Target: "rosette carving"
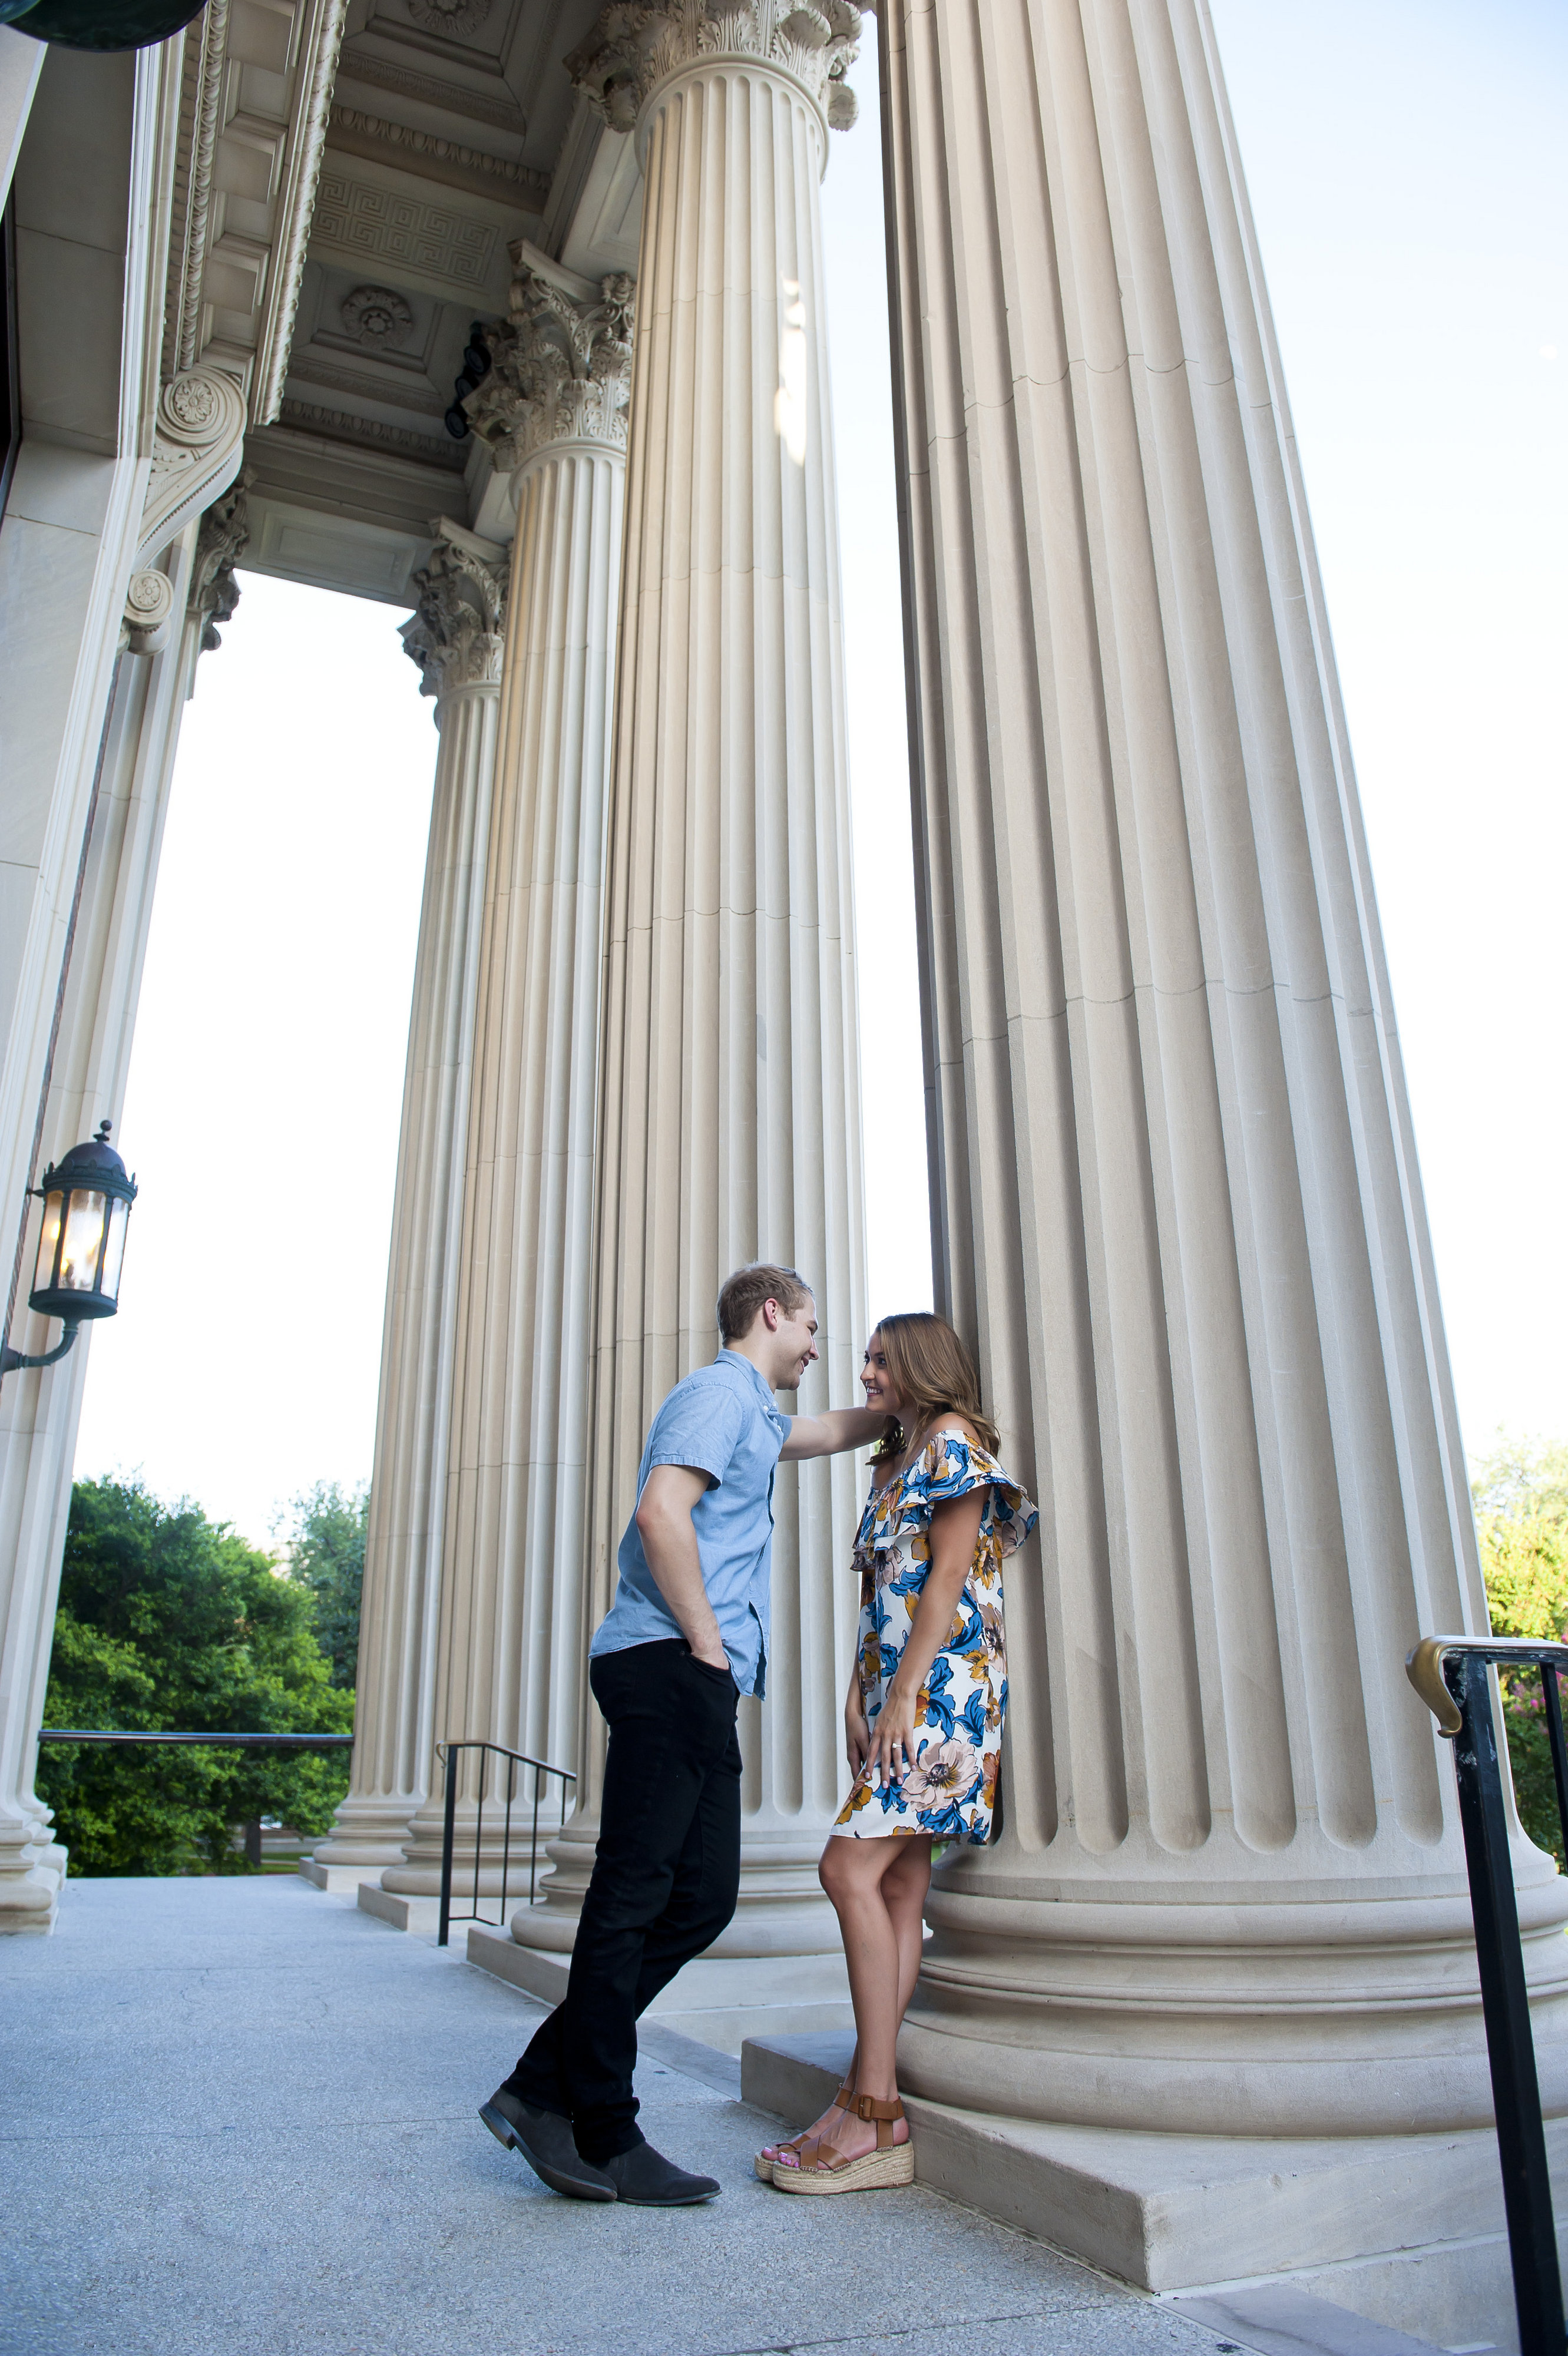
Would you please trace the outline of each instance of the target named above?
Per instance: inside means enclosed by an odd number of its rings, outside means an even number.
[[[508,581],[508,554],[444,519],[429,563],[412,576],[420,599],[415,612],[400,629],[406,653],[422,669],[422,693],[438,698],[455,688],[500,684]]]
[[[241,463],[246,420],[245,402],[234,379],[215,367],[202,366],[181,372],[165,384],[158,402],[152,470],[144,505],[139,555],[143,560],[164,548],[231,483]]]
[[[517,273],[513,280],[509,322],[487,333],[492,370],[463,404],[475,434],[492,446],[499,467],[509,471],[548,443],[568,440],[589,440],[625,449],[635,285],[624,273],[607,275],[596,287],[553,266],[548,277],[513,249]]]
[[[144,657],[162,650],[167,643],[175,600],[174,585],[166,575],[154,568],[134,572],[128,584],[120,638],[121,649]]]
[[[848,129],[856,119],[857,101],[843,78],[857,55],[862,10],[850,0],[821,0],[821,5],[791,5],[791,0],[757,0],[738,6],[729,0],[616,0],[602,12],[591,35],[565,61],[567,72],[612,130],[634,131],[650,94],[664,78],[704,57],[735,56],[763,59],[792,76],[822,110],[831,128]]]

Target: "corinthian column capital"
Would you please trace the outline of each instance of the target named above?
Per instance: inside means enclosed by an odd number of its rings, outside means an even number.
[[[624,273],[610,274],[595,284],[567,273],[521,241],[511,250],[515,268],[509,322],[489,333],[491,372],[465,403],[475,434],[490,444],[502,471],[513,470],[534,452],[554,442],[590,441],[625,451],[635,282]]]
[[[568,74],[613,131],[634,131],[654,90],[673,73],[709,58],[758,59],[791,76],[822,111],[831,128],[848,129],[856,119],[857,101],[843,77],[856,57],[862,11],[850,0],[742,0],[742,5],[727,0],[617,0],[602,13],[587,39],[564,60]]]
[[[462,687],[499,687],[509,569],[505,553],[442,518],[430,563],[412,576],[420,597],[414,615],[400,628],[406,651],[422,670],[422,692],[437,698]]]
[[[247,493],[253,479],[252,470],[244,467],[235,484],[204,512],[198,536],[187,613],[201,624],[200,650],[216,651],[221,644],[217,625],[229,622],[237,608],[241,594],[235,576],[235,565],[250,541]]]

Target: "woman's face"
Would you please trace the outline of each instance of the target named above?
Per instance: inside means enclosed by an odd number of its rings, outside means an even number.
[[[902,1409],[882,1349],[879,1329],[872,1334],[865,1355],[861,1377],[867,1408],[902,1420]]]

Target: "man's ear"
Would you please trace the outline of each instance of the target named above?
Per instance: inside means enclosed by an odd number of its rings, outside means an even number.
[[[767,1328],[770,1333],[777,1332],[782,1312],[777,1301],[768,1298],[762,1305],[762,1315]]]

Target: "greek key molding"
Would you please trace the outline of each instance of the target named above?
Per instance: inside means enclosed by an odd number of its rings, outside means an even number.
[[[857,55],[862,13],[852,0],[821,0],[821,5],[779,5],[779,0],[752,0],[752,5],[733,5],[733,0],[617,0],[602,13],[592,33],[564,62],[573,81],[613,131],[634,132],[653,92],[669,76],[702,59],[731,57],[763,60],[791,77],[820,109],[831,129],[848,129],[857,117],[857,101],[843,78]]]
[[[484,289],[500,229],[437,199],[429,202],[357,181],[344,172],[323,170],[318,186],[314,239],[359,262],[404,265],[480,294]]]
[[[438,698],[459,687],[499,687],[509,576],[508,552],[479,541],[443,517],[430,562],[412,575],[419,600],[415,612],[399,630],[406,651],[422,671],[422,693]]]
[[[596,285],[575,279],[521,242],[512,249],[515,270],[508,323],[486,333],[493,361],[490,373],[463,404],[475,434],[490,446],[499,471],[512,472],[531,455],[555,441],[585,440],[625,450],[636,282],[623,273],[607,275]]]

